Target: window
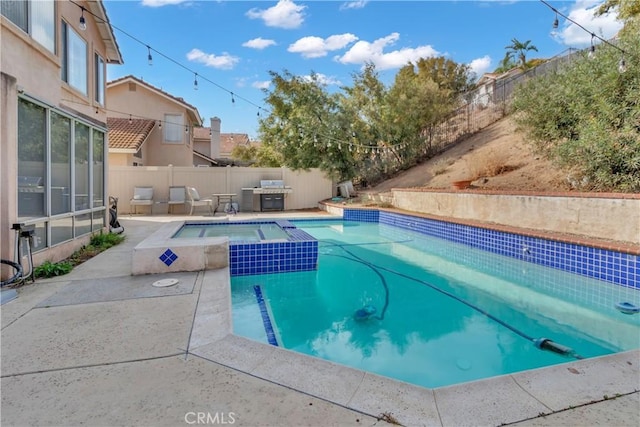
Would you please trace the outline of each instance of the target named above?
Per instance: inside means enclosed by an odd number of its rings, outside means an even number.
[[[102,228],[106,222],[105,195],[105,172],[106,138],[105,131],[53,107],[49,107],[21,96],[18,100],[18,162],[17,166],[18,200],[18,218],[20,222],[29,221],[36,226],[37,250],[61,243]]]
[[[47,174],[46,165],[46,142],[47,138],[46,109],[35,104],[21,100],[18,104],[18,216],[22,219],[44,217],[45,213],[46,178]]]
[[[55,54],[55,2],[50,0],[26,1],[22,0],[2,0],[0,3],[0,13],[28,34],[35,40],[51,52]]]
[[[82,93],[87,95],[87,44],[67,23],[62,22],[63,51],[62,58],[62,80]]]
[[[93,200],[92,207],[104,206],[104,138],[105,140],[104,133],[94,128],[92,141],[93,147],[92,151],[93,163]]]
[[[75,132],[75,211],[89,209],[89,185],[90,181],[89,169],[90,165],[89,148],[90,128],[76,121]]]
[[[165,142],[172,143],[182,143],[183,139],[183,119],[181,114],[165,114],[164,119],[165,124],[164,129],[164,138]]]
[[[104,74],[105,64],[103,59],[97,54],[95,54],[95,99],[99,104],[103,105],[105,104],[104,99],[105,77]]]
[[[52,111],[51,118],[51,214],[54,215],[71,212],[71,202],[70,198],[71,190],[71,119]]]

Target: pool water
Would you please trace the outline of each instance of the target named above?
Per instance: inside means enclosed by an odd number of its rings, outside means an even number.
[[[172,237],[177,238],[187,238],[218,237],[227,236],[231,242],[240,241],[253,242],[277,240],[288,240],[288,233],[275,223],[264,222],[262,223],[187,223]]]
[[[295,221],[295,225],[320,240],[318,271],[232,277],[233,326],[236,334],[264,342],[272,342],[285,348],[418,385],[433,388],[571,361],[575,358],[536,348],[532,340],[546,338],[571,349],[574,355],[594,357],[640,347],[640,315],[625,315],[615,310],[615,304],[624,300],[640,306],[640,291],[564,272],[382,224],[331,220],[327,221]]]

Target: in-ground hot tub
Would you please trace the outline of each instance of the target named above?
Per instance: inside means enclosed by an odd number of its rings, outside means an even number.
[[[286,221],[212,221],[208,222],[196,221],[173,222],[165,225],[135,247],[133,255],[132,275],[184,271],[195,271],[217,269],[229,266],[232,275],[261,274],[313,270],[317,268],[318,246],[317,240],[291,223]]]

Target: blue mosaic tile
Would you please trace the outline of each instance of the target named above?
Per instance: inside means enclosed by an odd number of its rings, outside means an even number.
[[[167,249],[159,258],[165,265],[170,266],[174,261],[178,259],[178,257],[171,249]]]
[[[524,260],[533,263],[546,266],[629,287],[640,289],[640,262],[636,255],[589,247],[493,230],[391,212],[380,211],[378,215],[378,223],[411,230],[494,253]],[[366,210],[344,209],[344,219],[374,222],[375,214],[368,215]]]
[[[272,324],[261,289],[260,285],[255,285],[254,290],[256,298],[260,311],[268,341],[270,345],[278,346],[278,344],[274,330]]]

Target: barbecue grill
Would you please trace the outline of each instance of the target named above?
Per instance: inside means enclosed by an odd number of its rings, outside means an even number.
[[[260,180],[260,187],[246,188],[242,188],[243,193],[242,202],[243,211],[284,211],[284,199],[286,195],[293,192],[292,187],[285,186],[283,180]]]

